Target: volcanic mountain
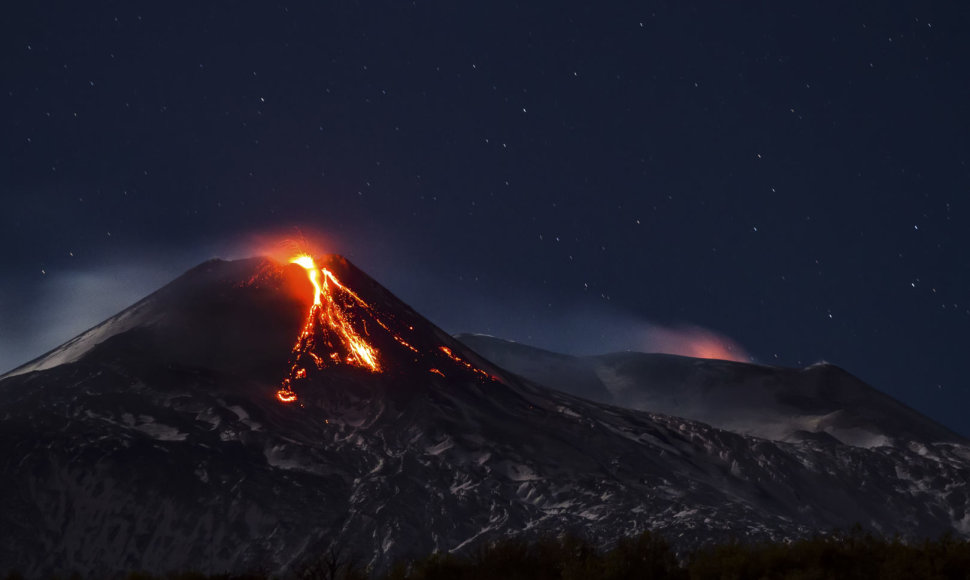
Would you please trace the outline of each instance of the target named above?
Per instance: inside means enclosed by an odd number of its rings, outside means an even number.
[[[798,537],[857,522],[878,532],[916,537],[951,531],[970,536],[970,449],[961,441],[921,441],[863,448],[820,437],[784,442],[733,433],[697,421],[596,403],[533,383],[498,367],[430,323],[341,257],[285,265],[266,258],[205,262],[141,302],[40,358],[0,378],[0,568],[35,576],[77,572],[102,577],[133,570],[267,571],[284,574],[335,546],[379,570],[403,556],[466,549],[497,537],[581,532],[602,545],[649,528],[662,532],[680,549],[731,536],[758,539]]]
[[[926,444],[941,442],[968,444],[966,439],[865,383],[839,367],[823,362],[801,369],[746,364],[723,360],[703,359],[664,354],[629,352],[592,356],[573,356],[551,352],[485,335],[465,334],[457,337],[467,346],[504,368],[532,381],[592,400],[624,407],[662,413],[697,420],[725,430],[780,441],[797,441],[809,438],[824,440],[831,438],[838,442],[860,447],[905,446],[915,442]]]

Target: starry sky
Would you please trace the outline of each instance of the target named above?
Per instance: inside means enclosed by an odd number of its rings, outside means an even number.
[[[970,324],[970,35],[970,8],[959,2],[800,3],[656,2],[341,2],[23,3],[6,10],[2,30],[0,216],[0,371],[15,367],[113,314],[206,258],[245,256],[256,240],[292,231],[319,236],[448,332],[483,332],[573,354],[656,349],[709,336],[746,361],[793,366],[828,360],[969,437],[970,380],[965,372]]]

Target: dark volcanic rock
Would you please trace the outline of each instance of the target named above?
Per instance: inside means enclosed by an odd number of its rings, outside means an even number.
[[[856,522],[883,532],[915,536],[970,532],[968,449],[958,442],[861,448],[805,436],[792,444],[743,436],[693,421],[597,404],[527,382],[495,366],[432,325],[342,258],[329,256],[324,265],[368,305],[353,324],[380,352],[381,374],[343,363],[312,370],[297,384],[298,403],[285,405],[275,398],[313,295],[303,270],[262,259],[204,263],[155,294],[58,349],[0,379],[0,567],[35,576],[76,571],[99,578],[131,570],[284,571],[335,543],[379,569],[404,555],[464,549],[493,537],[579,531],[602,543],[646,529],[660,530],[681,548],[729,536],[756,538],[796,537]]]
[[[802,440],[809,433],[826,435],[844,443],[861,447],[906,446],[912,443],[968,443],[966,439],[833,365],[821,363],[798,369],[660,354],[629,352],[592,356],[568,356],[484,335],[465,334],[458,339],[498,365],[534,382],[599,402],[693,419],[742,434],[783,441]]]

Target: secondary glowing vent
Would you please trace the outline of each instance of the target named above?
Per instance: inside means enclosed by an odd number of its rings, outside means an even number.
[[[354,292],[340,283],[327,268],[318,268],[311,255],[302,254],[290,259],[291,263],[297,264],[306,270],[314,291],[314,299],[303,328],[292,350],[289,374],[282,382],[276,396],[283,404],[297,401],[294,382],[307,378],[307,367],[319,369],[343,364],[360,367],[373,372],[381,372],[381,366],[377,351],[370,343],[361,314],[371,312],[370,306]]]

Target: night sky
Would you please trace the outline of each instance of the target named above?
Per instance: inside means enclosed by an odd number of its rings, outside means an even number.
[[[716,332],[742,359],[793,366],[828,360],[967,436],[970,383],[965,369],[970,326],[970,10],[963,2],[824,3],[665,3],[353,2],[290,3],[19,3],[2,17],[0,277],[0,370],[11,369],[111,315],[205,259],[243,257],[263,240],[297,231],[326,238],[326,250],[342,253],[448,332],[483,332],[573,354],[652,349]]]

